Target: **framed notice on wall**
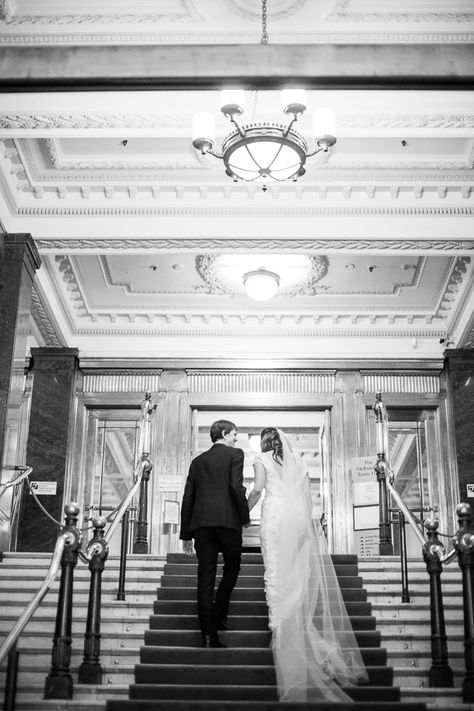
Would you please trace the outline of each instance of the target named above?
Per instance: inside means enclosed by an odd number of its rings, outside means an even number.
[[[379,549],[379,486],[374,469],[374,457],[364,457],[353,457],[352,465],[353,509],[353,523],[355,550],[360,557],[369,557],[378,555]]]
[[[179,525],[179,519],[180,507],[179,502],[171,500],[165,500],[164,502],[163,523],[166,524]]]

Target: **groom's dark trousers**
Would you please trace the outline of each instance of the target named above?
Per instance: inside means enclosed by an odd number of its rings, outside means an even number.
[[[218,627],[225,623],[231,595],[237,580],[240,568],[242,545],[242,526],[249,524],[249,512],[243,484],[243,450],[216,443],[211,448],[194,459],[191,464],[182,501],[180,538],[184,540],[194,538],[198,564],[198,582],[197,597],[199,622],[203,634],[216,635]],[[218,556],[218,552],[222,552],[224,563],[223,574],[214,600],[214,593]]]

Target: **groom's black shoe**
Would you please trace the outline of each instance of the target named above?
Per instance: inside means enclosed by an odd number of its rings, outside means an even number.
[[[221,642],[216,634],[210,634],[202,633],[202,647],[207,648],[225,648],[228,646]]]

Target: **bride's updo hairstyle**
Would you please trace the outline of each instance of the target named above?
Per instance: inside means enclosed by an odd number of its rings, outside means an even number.
[[[261,446],[262,452],[273,451],[272,457],[277,463],[281,463],[283,460],[283,454],[282,443],[276,428],[270,427],[262,430],[261,435]]]

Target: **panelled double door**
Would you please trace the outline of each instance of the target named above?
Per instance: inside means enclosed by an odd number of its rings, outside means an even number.
[[[348,549],[355,550],[351,538],[353,529],[352,512],[350,507],[343,518],[338,512],[338,491],[351,489],[351,456],[342,458],[332,428],[332,411],[327,407],[319,410],[297,409],[238,409],[228,410],[190,409],[186,458],[181,472],[167,471],[165,483],[156,476],[157,466],[151,478],[149,497],[149,553],[166,553],[180,550],[178,535],[179,506],[189,463],[193,457],[212,446],[208,431],[212,422],[223,417],[235,423],[238,431],[237,446],[245,451],[244,483],[249,492],[253,484],[253,459],[260,450],[260,432],[264,427],[275,426],[284,430],[290,437],[310,476],[314,516],[322,520],[325,525],[330,547],[337,552],[343,552],[343,546],[337,545],[338,533],[344,528]],[[84,515],[90,519],[99,513],[106,516],[113,512],[133,483],[134,466],[138,456],[139,409],[91,409],[87,428],[83,496]],[[395,472],[395,486],[410,507],[422,518],[430,508],[440,508],[440,478],[444,475],[436,415],[433,411],[410,409],[390,412],[390,445],[392,466]],[[166,422],[155,422],[151,456],[155,462],[166,453]],[[371,409],[367,408],[366,440],[362,454],[373,453],[375,462],[375,426]],[[261,501],[252,512],[252,526],[246,534],[249,539],[258,539]],[[131,553],[136,532],[136,510],[132,507],[128,546]],[[117,528],[110,545],[112,555],[119,555],[121,528]],[[418,555],[417,545],[407,530],[409,554]],[[395,526],[393,534],[396,553],[398,537]]]

